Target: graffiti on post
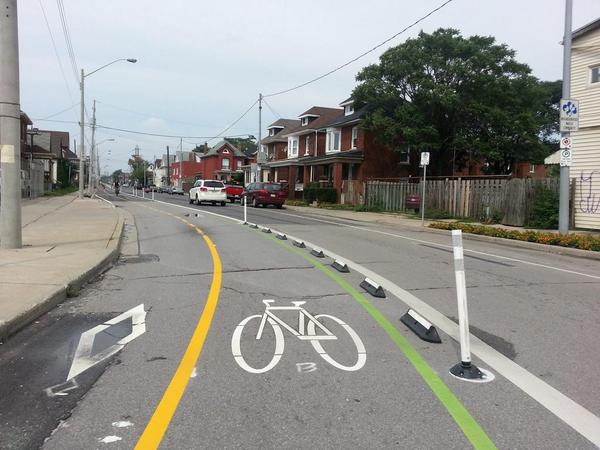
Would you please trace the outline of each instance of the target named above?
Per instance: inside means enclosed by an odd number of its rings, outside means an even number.
[[[600,170],[595,170],[588,172],[582,171],[578,180],[579,196],[579,208],[581,212],[589,214],[595,214],[600,213],[600,194],[593,192],[594,188],[600,188]]]

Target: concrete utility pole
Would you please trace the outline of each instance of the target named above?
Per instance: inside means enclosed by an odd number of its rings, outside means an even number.
[[[85,157],[85,144],[84,146],[85,139],[84,128],[85,124],[84,119],[84,112],[85,108],[84,99],[84,72],[81,68],[80,93],[80,151],[79,156],[80,160],[79,177],[79,197],[80,199],[84,198]]]
[[[167,144],[166,148],[167,154],[167,186],[170,186],[170,160],[169,151],[169,147]]]
[[[96,161],[95,153],[98,151],[95,147],[95,136],[96,114],[96,102],[94,99],[93,104],[93,109],[91,127],[92,125],[92,132],[90,148],[90,158],[88,184],[88,191],[91,197],[94,192],[94,180]]]
[[[179,175],[180,187],[183,192],[183,164],[182,166],[183,157],[182,138],[180,138],[180,151],[179,170]]]
[[[0,0],[0,147],[1,188],[0,217],[0,231],[1,247],[7,249],[22,248],[21,209],[21,178],[20,115],[19,64],[17,0]]]
[[[565,24],[563,42],[563,72],[562,99],[570,99],[570,93],[571,52],[572,32],[572,0],[566,0],[565,13]],[[560,165],[560,172],[559,209],[559,232],[562,234],[567,234],[569,230],[569,203],[570,197],[569,193],[570,185],[570,167],[566,165]],[[571,132],[562,132],[561,137],[569,137]]]
[[[258,118],[258,150],[257,154],[258,174],[258,182],[262,181],[262,164],[266,159],[263,154],[261,142],[262,115],[262,100],[263,98],[262,93],[259,93],[259,106],[258,111],[259,109]]]

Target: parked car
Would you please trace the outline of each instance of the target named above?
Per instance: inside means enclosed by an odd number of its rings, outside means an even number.
[[[168,193],[169,189],[169,187],[167,186],[159,186],[157,192],[160,193]]]
[[[244,190],[243,186],[239,185],[228,184],[230,185],[226,185],[226,191],[227,197],[231,203],[233,203],[237,200],[241,201],[242,195]]]
[[[150,186],[145,186],[144,188],[143,186],[143,191],[146,193],[150,193],[152,189],[151,188]]]
[[[222,181],[214,180],[197,180],[189,192],[189,203],[195,203],[199,205],[203,202],[209,202],[215,205],[218,203],[225,207],[227,198],[226,189],[224,184]]]
[[[169,186],[167,192],[170,195],[178,194],[176,195],[183,195],[184,193],[184,191],[180,188],[176,186]]]
[[[406,198],[405,199],[405,208],[406,210],[413,209],[417,213],[419,212],[420,208],[420,198],[419,194],[407,194]]]
[[[251,183],[247,185],[243,193],[243,195],[246,199],[253,207],[273,205],[280,209],[282,208],[288,193],[281,183],[267,182],[258,182],[256,183]]]

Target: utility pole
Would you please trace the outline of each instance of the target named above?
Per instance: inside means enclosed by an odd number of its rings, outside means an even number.
[[[85,156],[85,144],[84,146],[85,139],[84,128],[85,124],[84,119],[84,112],[85,108],[84,99],[84,72],[81,68],[80,95],[80,152],[79,156],[80,160],[79,177],[79,197],[80,199],[84,198]]]
[[[95,146],[95,136],[96,114],[96,102],[94,99],[93,104],[92,122],[91,124],[92,128],[92,132],[90,150],[90,158],[88,184],[88,191],[91,197],[94,192],[95,161],[96,159],[95,155],[96,151]]]
[[[182,139],[181,137],[180,140],[180,154],[179,169],[179,173],[180,187],[183,192],[183,173],[182,168],[183,170],[182,162],[183,158]]]
[[[563,42],[563,71],[562,94],[562,99],[570,99],[570,93],[571,52],[572,32],[572,0],[566,0],[565,9],[565,24]],[[569,193],[570,183],[570,166],[561,164],[560,169],[559,207],[559,234],[567,234],[569,230],[569,203],[570,197]],[[561,133],[561,138],[569,137],[571,133],[567,131]]]
[[[2,170],[1,184],[2,200],[0,204],[0,225],[1,247],[5,249],[14,249],[22,247],[21,211],[21,168],[19,67],[17,0],[0,0],[0,65],[0,166]]]
[[[262,147],[261,142],[262,115],[262,100],[263,98],[262,93],[259,93],[259,97],[258,101],[259,105],[258,111],[258,150],[257,155],[258,171],[258,175],[259,179],[254,181],[262,182],[262,163],[266,160],[265,155],[263,155]]]
[[[166,148],[167,154],[167,186],[170,186],[170,160],[169,151],[169,147],[167,144]]]

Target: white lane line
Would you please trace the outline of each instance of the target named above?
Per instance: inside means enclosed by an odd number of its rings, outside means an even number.
[[[278,212],[278,214],[299,218],[356,229],[393,237],[419,243],[424,243],[452,250],[453,246],[425,240],[419,239],[379,230],[375,230],[370,228],[346,224],[322,219],[310,218],[303,216],[286,213]],[[600,280],[600,276],[593,275],[561,268],[505,256],[479,251],[467,249],[465,247],[464,252],[468,252],[481,255],[506,260],[548,269]],[[449,237],[451,232],[448,231]]]
[[[101,439],[97,439],[100,440],[98,441],[105,444],[108,443],[112,443],[117,442],[122,440],[122,438],[118,436],[112,435],[111,436],[107,436]]]
[[[332,221],[297,215],[288,213],[278,212],[279,214],[302,219],[315,221],[379,234],[406,240],[414,242],[432,245],[452,250],[454,246],[410,237],[360,226],[350,225]],[[600,276],[571,270],[520,259],[479,251],[464,248],[464,252],[510,261],[561,272],[590,278],[600,280]],[[237,222],[243,223],[242,220],[203,210],[201,210],[205,213]],[[198,211],[197,209],[162,201],[154,200],[154,202],[161,203],[167,205]],[[125,194],[133,197],[131,194]],[[447,233],[450,235],[450,231]]]
[[[588,410],[491,347],[471,333],[471,352],[508,380],[595,445],[600,447],[600,419]],[[458,325],[438,311],[412,294],[404,290],[392,282],[361,265],[323,248],[324,252],[333,259],[344,259],[350,267],[379,284],[385,289],[423,316],[437,327],[458,342],[459,338],[459,332]],[[487,255],[567,272],[571,271],[500,256],[487,254]],[[453,247],[427,241],[415,239],[384,232],[379,233],[414,241],[438,245],[449,248]],[[242,224],[241,220],[215,213],[204,211],[205,213]],[[189,209],[194,209],[182,206],[155,200],[166,205]],[[343,225],[353,228],[376,232],[366,228]],[[303,240],[300,238],[288,235],[289,240]],[[580,273],[572,272],[576,274],[596,278],[600,277]],[[316,245],[305,241],[308,247]],[[470,251],[475,253],[486,254],[482,252]],[[336,225],[341,224],[330,222]]]
[[[129,421],[118,421],[112,423],[112,426],[118,428],[125,428],[133,426],[133,423]]]

